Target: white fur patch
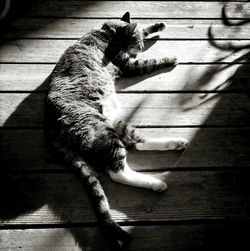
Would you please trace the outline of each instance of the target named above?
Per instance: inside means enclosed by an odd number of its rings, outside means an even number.
[[[163,181],[155,177],[148,174],[145,174],[134,171],[129,168],[126,163],[126,167],[124,169],[117,172],[108,171],[109,174],[112,180],[113,180],[120,183],[133,186],[146,188],[151,189],[157,192],[161,192],[167,189],[167,184]]]
[[[114,92],[113,94],[109,96],[109,97],[105,102],[102,109],[103,110],[102,112],[105,117],[108,118],[111,123],[112,124],[117,118],[119,114],[120,109],[120,105],[116,95]]]

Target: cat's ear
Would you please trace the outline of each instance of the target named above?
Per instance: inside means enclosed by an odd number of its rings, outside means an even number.
[[[126,35],[128,36],[132,36],[136,28],[137,24],[138,23],[130,23],[132,24],[128,24],[126,27]]]
[[[130,23],[130,14],[131,13],[127,12],[122,16],[121,20],[125,22]]]

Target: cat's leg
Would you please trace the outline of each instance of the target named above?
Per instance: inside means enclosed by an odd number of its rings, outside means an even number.
[[[136,128],[128,124],[121,120],[115,120],[112,125],[113,125],[114,128],[120,139],[127,149],[129,149],[133,148],[136,144],[140,142],[141,143],[145,141],[144,136],[137,131]]]
[[[120,120],[113,122],[113,125],[120,139],[124,145],[128,148],[134,148],[138,150],[147,150],[151,151],[155,150],[159,151],[178,150],[182,150],[186,148],[188,144],[188,140],[180,137],[176,138],[163,137],[159,138],[147,138],[137,131],[135,127],[131,126]]]
[[[142,150],[145,151],[147,150],[152,151],[156,150],[159,151],[178,150],[182,150],[186,148],[188,144],[188,140],[184,138],[167,138],[161,137],[163,138],[153,138],[145,139],[145,141],[143,142],[139,142],[135,144],[135,148],[138,150]]]
[[[127,57],[128,58],[123,58],[122,57],[119,63],[119,67],[121,70],[123,75],[126,76],[143,75],[141,74],[151,73],[154,71],[168,67],[177,65],[178,61],[176,57],[165,57],[153,59],[135,59]]]
[[[124,159],[122,163],[123,167],[116,171],[110,170],[107,171],[112,180],[119,183],[132,186],[145,188],[150,189],[157,192],[162,192],[166,190],[167,189],[167,185],[165,181],[167,176],[167,175],[163,174],[156,176],[145,174],[132,170],[128,165],[126,161],[126,159]]]

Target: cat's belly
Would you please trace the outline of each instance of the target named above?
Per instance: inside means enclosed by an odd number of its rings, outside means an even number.
[[[121,111],[120,106],[120,104],[115,93],[113,93],[107,98],[103,104],[102,111],[103,115],[112,123],[116,120],[117,120]]]

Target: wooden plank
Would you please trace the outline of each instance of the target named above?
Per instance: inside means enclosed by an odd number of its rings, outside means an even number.
[[[15,20],[7,27],[5,32],[0,36],[3,38],[45,38],[78,39],[88,32],[92,29],[100,28],[104,22],[111,21],[116,21],[120,19],[73,19],[69,18],[65,19],[57,18],[20,18]],[[143,19],[145,20],[138,19],[134,19],[131,21],[138,23],[138,27],[145,27],[154,23],[163,22],[167,25],[167,29],[160,33],[160,39],[208,39],[208,32],[210,25],[211,27],[216,39],[245,39],[249,40],[250,25],[246,24],[241,26],[226,26],[222,24],[221,20],[208,20],[204,19],[194,20],[187,20],[179,19],[175,20],[157,19]]]
[[[182,63],[204,63],[211,62],[215,63],[220,61],[229,63],[236,62],[249,62],[249,48],[237,51],[222,49],[227,47],[230,41],[217,41],[216,46],[221,46],[218,48],[210,41],[197,41],[152,41],[152,43],[148,42],[147,47],[151,46],[151,48],[143,53],[141,57],[147,58],[167,56],[177,56],[181,64]],[[36,63],[56,63],[61,55],[68,46],[72,45],[76,41],[72,40],[59,40],[22,39],[16,40],[4,41],[0,49],[0,62],[6,62],[17,63],[15,62],[25,63],[29,62]],[[250,45],[248,41],[237,40],[232,44],[245,46]],[[162,52],[164,47],[164,56]]]
[[[185,152],[181,151],[170,151],[166,152],[148,151],[147,152],[141,151],[130,150],[128,154],[128,162],[131,167],[136,170],[149,170],[153,171],[160,170],[170,170],[184,168],[205,169],[215,169],[222,170],[226,168],[238,169],[239,170],[244,169],[249,166],[250,160],[249,150],[250,128],[241,129],[235,128],[173,128],[143,129],[137,128],[138,131],[147,137],[183,137],[189,139],[189,145]],[[61,158],[61,156],[57,156],[46,144],[43,130],[34,130],[30,129],[22,130],[5,130],[0,130],[0,135],[1,141],[0,150],[2,158],[2,169],[11,170],[27,170],[34,171],[41,170],[45,171],[58,170],[68,170],[68,168]]]
[[[133,238],[132,242],[127,250],[133,251],[152,250],[153,247],[156,251],[170,250],[174,251],[185,250],[216,250],[216,248],[231,250],[243,249],[250,249],[247,233],[247,223],[210,224],[205,225],[200,224],[180,225],[146,226],[123,227],[132,234]],[[0,230],[0,237],[1,241],[0,246],[1,250],[26,250],[24,251],[41,250],[47,251],[51,250],[56,251],[62,250],[66,251],[95,250],[109,250],[108,243],[103,237],[102,233],[96,228],[89,228],[70,228],[64,229],[60,228],[13,230]]]
[[[129,225],[132,222],[144,221],[157,222],[165,222],[192,220],[249,220],[249,171],[238,172],[232,171],[220,171],[216,172],[212,171],[193,171],[189,172],[185,171],[168,172],[168,181],[169,189],[164,193],[158,194],[146,189],[135,188],[111,182],[109,178],[102,174],[100,178],[109,200],[112,215],[115,220],[119,222],[125,222]],[[74,174],[65,174],[61,173],[53,174],[25,174],[1,175],[1,211],[0,224],[6,227],[22,225],[29,225],[58,224],[70,223],[75,224],[96,223],[96,219],[92,207],[80,181],[76,178]]]
[[[0,101],[0,107],[4,107],[4,109],[1,109],[0,117],[2,122],[2,126],[4,124],[12,126],[17,126],[22,124],[28,126],[39,126],[43,125],[44,109],[44,103],[45,95],[35,94],[30,95],[28,94],[20,94],[14,93],[16,94],[1,94]]]
[[[49,75],[54,68],[54,64],[50,65],[36,64],[0,64],[0,91],[46,91],[46,84],[41,85]]]
[[[50,17],[62,17],[107,18],[120,18],[124,13],[124,6],[126,6],[126,11],[130,11],[132,17],[137,18],[181,18],[221,18],[221,10],[224,4],[223,2],[197,1],[153,1],[140,1],[140,3],[133,1],[83,1],[79,0],[73,1],[59,0],[47,1],[38,2],[38,4],[31,4],[28,8],[28,16],[37,17],[43,16]],[[238,2],[233,2],[228,4],[227,10],[229,18],[248,18],[248,16],[250,5]],[[143,11],[141,10],[141,6],[143,6]]]
[[[198,126],[202,125],[211,126],[249,126],[249,109],[250,107],[248,95],[244,93],[235,94],[197,93],[180,93],[162,94],[157,93],[153,94],[117,94],[122,107],[120,114],[121,118],[131,124],[141,126]],[[44,114],[44,94],[2,93],[0,96],[0,106],[5,108],[0,112],[0,125],[4,127],[39,127],[43,126]]]
[[[250,88],[250,80],[249,65],[233,64],[234,65],[221,64],[206,65],[178,65],[177,67],[166,70],[158,71],[152,74],[128,78],[121,78],[116,81],[116,88],[119,92],[148,91],[216,91],[220,92],[227,91],[240,91],[247,92]],[[0,64],[0,91],[46,91],[46,83],[42,84],[53,69],[55,65],[33,64]]]

